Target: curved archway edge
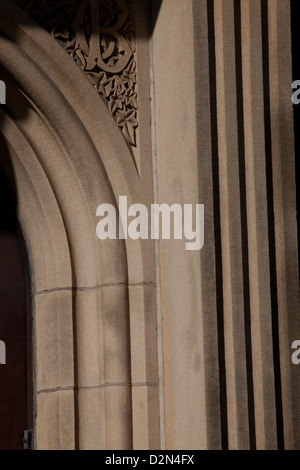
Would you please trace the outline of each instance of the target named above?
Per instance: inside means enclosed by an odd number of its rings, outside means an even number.
[[[0,63],[7,80],[7,113],[0,110],[1,132],[11,158],[18,200],[18,213],[24,233],[31,264],[34,329],[36,432],[36,447],[44,449],[103,449],[116,448],[123,449],[157,447],[159,438],[157,357],[155,337],[156,327],[155,301],[156,287],[154,263],[150,254],[155,252],[151,241],[140,242],[112,240],[101,242],[96,238],[96,208],[101,202],[116,204],[119,195],[127,195],[130,203],[143,201],[143,188],[128,147],[107,109],[86,78],[68,56],[46,32],[20,19],[22,12],[9,2],[1,2],[0,30],[8,37],[0,42]],[[145,430],[142,437],[138,431],[141,421]]]

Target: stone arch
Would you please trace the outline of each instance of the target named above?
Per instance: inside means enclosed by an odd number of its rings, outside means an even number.
[[[151,242],[109,240],[101,243],[96,237],[96,207],[103,202],[115,204],[120,195],[127,195],[129,204],[139,201],[142,194],[141,182],[128,146],[104,103],[83,74],[49,34],[39,28],[11,3],[7,1],[1,3],[0,29],[5,36],[0,43],[0,62],[7,87],[6,113],[1,109],[1,131],[12,161],[18,204],[18,214],[27,244],[31,266],[34,330],[36,433],[36,448],[122,449],[156,447],[159,433],[158,425],[157,358],[155,338],[155,270],[148,252],[154,249]],[[142,419],[145,431],[142,435],[135,430]],[[133,360],[131,351],[138,349],[137,359]]]

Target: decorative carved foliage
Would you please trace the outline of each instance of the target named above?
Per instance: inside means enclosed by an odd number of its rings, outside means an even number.
[[[87,76],[99,93],[106,101],[109,109],[130,145],[136,146],[136,130],[138,126],[138,104],[136,86],[135,36],[133,23],[130,17],[129,0],[13,0],[18,5],[43,27],[61,44]]]

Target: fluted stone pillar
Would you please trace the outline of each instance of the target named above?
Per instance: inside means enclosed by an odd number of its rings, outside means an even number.
[[[299,405],[295,394],[299,386],[299,368],[291,363],[291,343],[300,337],[293,130],[291,91],[291,42],[289,1],[262,0],[163,1],[157,21],[153,38],[156,139],[156,161],[158,177],[158,201],[205,203],[205,245],[199,254],[188,255],[180,246],[160,241],[161,292],[162,316],[165,428],[166,448],[194,448],[264,449],[299,448]]]

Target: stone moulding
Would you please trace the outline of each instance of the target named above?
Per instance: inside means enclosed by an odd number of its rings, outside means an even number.
[[[155,278],[151,264],[153,247],[136,241],[107,241],[104,246],[95,236],[96,219],[94,208],[102,201],[113,204],[121,194],[127,194],[131,204],[142,199],[144,188],[140,183],[129,148],[120,132],[116,131],[112,115],[102,99],[98,99],[82,72],[72,60],[66,60],[65,51],[41,28],[32,27],[32,22],[9,0],[0,0],[0,28],[2,36],[0,43],[0,63],[10,98],[6,107],[0,107],[1,132],[12,161],[18,198],[18,214],[27,245],[32,276],[32,315],[34,323],[34,366],[35,448],[40,449],[96,449],[115,448],[124,449],[158,447],[159,433],[158,378],[156,359],[156,303]],[[47,215],[51,215],[51,224],[46,223]],[[131,331],[131,323],[138,327]]]
[[[136,135],[138,124],[138,112],[135,34],[134,26],[130,14],[130,0],[13,0],[17,5],[51,34],[69,54],[85,74],[106,103],[117,124],[121,130],[129,146],[136,147],[137,143]]]

